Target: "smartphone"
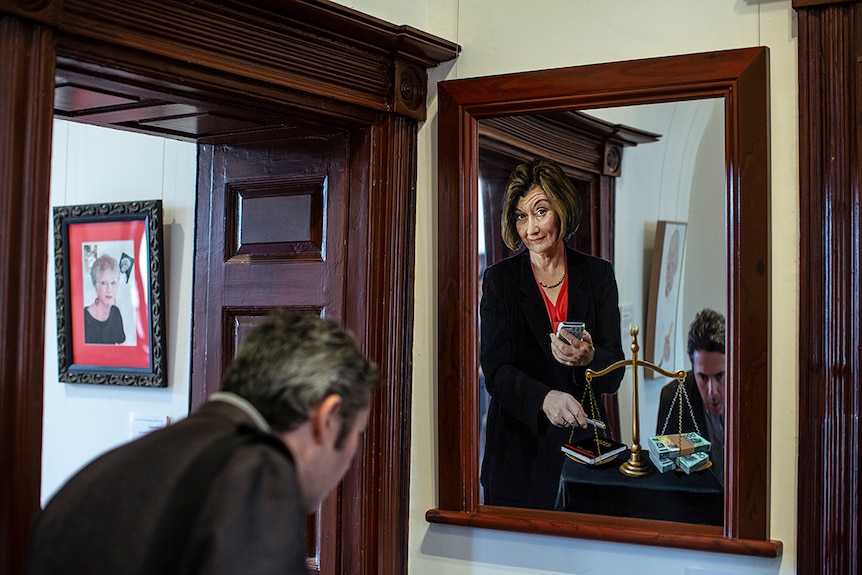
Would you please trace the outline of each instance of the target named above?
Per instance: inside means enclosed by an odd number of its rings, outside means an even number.
[[[562,332],[565,331],[572,334],[578,339],[582,339],[585,326],[584,322],[572,322],[564,321],[559,324],[555,335],[562,341],[571,345],[571,341],[563,336]]]

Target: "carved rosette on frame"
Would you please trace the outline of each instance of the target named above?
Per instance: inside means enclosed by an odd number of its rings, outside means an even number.
[[[62,2],[53,0],[14,0],[10,2],[0,2],[0,13],[7,13],[44,23],[55,22],[62,10]]]
[[[409,117],[413,117],[424,121],[426,117],[425,102],[427,91],[427,80],[425,71],[417,66],[407,63],[402,60],[397,60],[395,64],[395,76],[393,84],[395,89],[393,101],[395,112]]]

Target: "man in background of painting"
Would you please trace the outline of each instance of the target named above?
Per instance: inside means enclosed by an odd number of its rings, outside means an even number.
[[[656,434],[673,434],[699,430],[700,434],[711,443],[710,458],[713,470],[720,482],[724,484],[725,404],[726,386],[725,335],[725,317],[712,309],[702,309],[696,316],[689,329],[687,350],[692,366],[683,384],[688,403],[684,396],[674,399],[678,389],[678,381],[673,381],[662,387],[658,413]],[[683,424],[680,430],[680,418]]]

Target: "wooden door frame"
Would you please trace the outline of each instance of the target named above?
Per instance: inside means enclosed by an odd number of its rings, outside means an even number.
[[[367,496],[344,504],[354,529],[347,530],[345,573],[403,573],[406,569],[408,511],[416,160],[417,124],[426,118],[427,69],[457,56],[458,46],[406,26],[396,26],[323,0],[278,0],[195,2],[143,0],[139,2],[70,0],[0,0],[0,226],[5,246],[17,245],[20,258],[4,258],[0,268],[0,370],[0,418],[4,440],[0,449],[0,468],[16,470],[0,478],[0,571],[13,573],[19,570],[30,522],[40,505],[45,298],[54,81],[58,63],[83,74],[160,88],[181,98],[214,99],[228,107],[250,101],[277,114],[281,111],[368,131],[367,201],[370,257],[364,264],[366,307],[361,317],[346,317],[348,323],[365,328],[357,334],[366,353],[380,365],[384,380],[368,430],[369,453],[360,476],[350,478]],[[206,37],[220,40],[208,46]]]
[[[862,3],[857,0],[793,0],[798,16],[800,273],[799,300],[799,366],[797,514],[797,572],[831,575],[860,572],[859,547],[862,543],[862,478],[860,474],[859,448],[862,441],[862,299],[860,295],[860,270],[862,266],[862,211],[860,204],[860,182],[862,178],[862,19]]]

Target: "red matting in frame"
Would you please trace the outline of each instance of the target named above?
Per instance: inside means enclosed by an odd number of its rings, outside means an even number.
[[[138,301],[133,303],[136,310],[135,325],[137,346],[119,345],[87,344],[84,340],[84,308],[82,279],[83,275],[83,244],[116,241],[134,241],[134,254],[146,254],[147,228],[147,219],[136,219],[101,222],[77,223],[68,225],[69,283],[71,305],[72,363],[76,365],[151,369],[151,360],[149,302],[149,279],[142,276],[150,269],[147,261],[145,265],[135,264],[133,277],[137,287]]]

